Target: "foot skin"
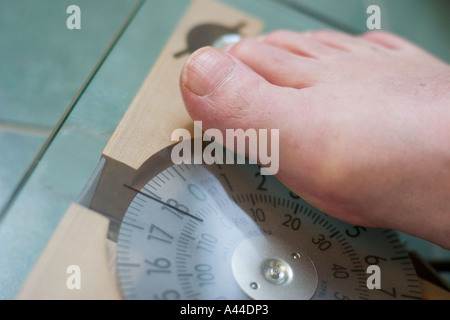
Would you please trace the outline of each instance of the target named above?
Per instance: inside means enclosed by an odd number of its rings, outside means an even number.
[[[405,40],[385,32],[372,32],[359,36],[324,30],[302,33],[281,30],[267,34],[257,39],[247,38],[221,51],[208,47],[200,49],[191,56],[180,75],[181,89],[187,110],[193,119],[202,121],[203,128],[234,129],[279,129],[280,168],[277,177],[301,197],[327,214],[356,225],[395,229],[433,242],[450,250],[450,66]]]

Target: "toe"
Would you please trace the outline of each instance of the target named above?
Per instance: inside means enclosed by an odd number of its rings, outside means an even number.
[[[280,152],[280,159],[288,159],[286,152],[290,152],[292,148],[286,146],[286,136],[290,132],[289,128],[308,127],[313,110],[309,107],[306,90],[301,90],[273,85],[238,59],[214,48],[203,48],[193,54],[184,66],[180,79],[181,92],[187,110],[194,121],[202,121],[202,129],[218,129],[224,136],[229,129],[256,130],[264,129],[269,130],[280,130]],[[286,119],[286,115],[295,113],[299,116]]]
[[[318,60],[304,57],[256,40],[248,38],[243,40],[229,48],[228,52],[244,63],[257,73],[263,77],[269,82],[276,85],[286,87],[290,87],[298,89],[309,87],[315,85],[321,78],[323,72],[323,68]]]
[[[283,110],[290,105],[282,101],[290,96],[289,90],[294,94],[297,90],[272,85],[257,73],[236,58],[213,48],[203,48],[192,54],[183,69],[180,80],[181,91],[187,110],[193,119],[205,121],[205,127],[212,127],[224,130],[228,128],[270,128],[279,114],[284,114]]]
[[[329,30],[320,30],[311,32],[311,37],[324,44],[333,48],[345,51],[353,51],[361,49],[372,49],[374,44],[366,41],[362,38],[345,33],[337,31]]]
[[[405,39],[391,33],[383,31],[372,31],[360,36],[364,39],[382,46],[389,49],[400,50],[420,50],[417,46]]]
[[[288,51],[295,54],[307,57],[315,58],[319,58],[339,53],[342,50],[339,50],[316,40],[312,38],[310,32],[296,32],[288,30],[277,30],[262,36],[260,40],[266,43]]]

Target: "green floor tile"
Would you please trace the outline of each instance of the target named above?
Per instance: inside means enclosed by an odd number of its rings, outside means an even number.
[[[49,133],[48,131],[29,132],[21,130],[17,131],[10,127],[6,131],[0,127],[0,209],[4,206],[12,195],[16,186],[34,159],[40,148],[44,143]]]
[[[132,0],[98,0],[94,1],[82,0],[71,1],[49,0],[42,1],[24,0],[2,0],[0,4],[0,42],[2,46],[0,53],[1,68],[0,87],[0,121],[9,122],[39,127],[53,128],[94,67],[136,1]],[[65,12],[70,4],[78,5],[81,10],[81,30],[69,30],[65,24],[70,15]]]

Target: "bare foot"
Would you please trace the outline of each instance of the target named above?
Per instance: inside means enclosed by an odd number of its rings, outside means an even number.
[[[245,39],[224,51],[204,47],[191,56],[181,75],[181,89],[187,109],[194,120],[202,120],[204,128],[217,128],[224,131],[228,128],[280,129],[280,168],[277,177],[305,200],[326,213],[353,224],[395,229],[436,243],[450,249],[450,66],[403,39],[385,32],[371,32],[360,37],[324,30],[306,33],[276,31],[257,39]]]

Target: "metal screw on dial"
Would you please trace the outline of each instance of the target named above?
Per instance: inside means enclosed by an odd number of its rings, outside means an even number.
[[[232,259],[232,269],[235,279],[243,291],[252,299],[265,299],[270,300],[274,299],[297,300],[310,299],[314,294],[318,284],[318,277],[316,269],[312,261],[305,252],[293,245],[287,245],[274,237],[256,236],[243,241],[234,251]]]

